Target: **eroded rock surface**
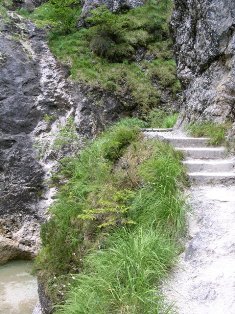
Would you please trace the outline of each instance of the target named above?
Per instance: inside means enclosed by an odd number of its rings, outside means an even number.
[[[119,11],[125,9],[130,9],[135,8],[142,5],[147,1],[143,0],[94,0],[96,1],[90,0],[84,0],[83,3],[84,3],[83,6],[82,12],[85,17],[91,10],[92,10],[100,6],[106,6],[113,12]]]
[[[52,123],[47,122],[46,127],[41,127],[43,121],[45,122],[45,116],[53,117],[54,121],[59,121],[75,104],[75,96],[70,96],[71,86],[66,81],[62,72],[50,54],[49,50],[45,43],[44,34],[36,29],[30,22],[24,22],[17,14],[9,13],[10,20],[0,20],[1,31],[0,36],[0,155],[0,213],[1,217],[0,226],[1,239],[0,244],[0,264],[10,259],[19,258],[30,258],[35,255],[39,247],[39,226],[44,217],[44,213],[49,201],[46,197],[45,177],[53,168],[46,167],[47,161],[40,156],[38,144],[41,135],[44,140],[50,137]]]
[[[178,75],[183,84],[185,91],[185,107],[182,114],[182,118],[187,121],[210,120],[223,122],[228,118],[235,119],[235,113],[234,109],[235,101],[235,8],[233,0],[175,0],[175,9],[172,20],[172,30],[174,34],[175,44],[175,51],[178,67]]]

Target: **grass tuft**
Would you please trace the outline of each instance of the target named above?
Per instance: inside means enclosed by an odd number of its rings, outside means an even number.
[[[176,124],[178,117],[178,113],[170,113],[165,111],[161,109],[156,109],[158,108],[154,109],[148,114],[147,121],[149,127],[156,128],[172,128]]]
[[[60,303],[66,295],[64,304],[57,307],[56,313],[129,313],[159,313],[163,308],[163,300],[158,287],[175,261],[180,250],[179,238],[184,232],[185,206],[181,191],[185,183],[185,171],[181,163],[182,155],[174,150],[169,144],[153,140],[144,139],[139,132],[144,123],[137,119],[125,119],[112,127],[95,140],[76,157],[65,161],[60,174],[63,182],[67,177],[67,184],[60,186],[58,198],[51,209],[51,219],[42,227],[42,249],[37,261],[37,267],[41,277],[46,282],[47,292],[56,304]]]
[[[226,135],[228,131],[231,126],[231,123],[218,124],[211,122],[202,122],[200,123],[196,123],[190,124],[187,128],[191,135],[198,137],[202,137],[205,136],[210,138],[209,144],[213,145],[219,145],[224,144],[226,139]]]

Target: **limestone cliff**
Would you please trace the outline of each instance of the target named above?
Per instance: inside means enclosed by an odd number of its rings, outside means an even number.
[[[87,15],[87,13],[91,11],[91,10],[103,5],[107,6],[110,10],[114,12],[124,9],[131,9],[142,5],[147,1],[143,0],[94,0],[96,1],[88,0],[84,0],[83,2],[82,0],[83,6],[82,10],[83,14],[83,15]]]
[[[175,0],[175,10],[172,19],[172,30],[174,35],[175,45],[175,55],[177,60],[179,77],[183,84],[185,90],[184,99],[184,106],[182,118],[186,121],[209,120],[223,122],[227,119],[232,119],[234,122],[235,114],[234,108],[235,100],[235,8],[233,0]]]
[[[71,140],[79,132],[81,137],[92,137],[108,123],[125,114],[125,110],[111,93],[99,93],[67,80],[67,71],[60,66],[51,53],[46,43],[44,31],[37,30],[31,22],[26,22],[15,13],[10,13],[7,18],[0,17],[0,165],[0,264],[15,258],[30,258],[35,255],[39,246],[39,227],[41,222],[45,217],[45,212],[51,201],[52,190],[47,187],[48,179],[54,171],[60,158],[77,150],[81,141],[77,140],[76,145],[72,145]],[[59,135],[63,130],[69,133],[67,137]],[[92,106],[99,101],[100,106]],[[71,130],[76,130],[74,135]]]

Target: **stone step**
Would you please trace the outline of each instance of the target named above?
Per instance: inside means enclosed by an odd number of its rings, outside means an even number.
[[[169,137],[165,136],[162,138],[166,140],[169,142],[174,146],[179,148],[196,147],[207,147],[210,139],[208,138],[202,138],[184,137]]]
[[[208,172],[230,172],[235,170],[235,160],[233,159],[229,159],[225,160],[223,159],[219,160],[215,159],[211,160],[195,159],[191,159],[183,161],[183,163],[187,168],[189,172],[197,172],[201,171]]]
[[[180,147],[176,147],[175,149],[180,151],[187,157],[198,159],[218,159],[225,158],[226,156],[226,149],[223,147],[218,147],[214,148],[208,147],[202,148],[188,147],[184,148]]]
[[[173,130],[173,128],[142,128],[141,131],[144,132],[172,132]]]
[[[235,183],[235,173],[231,172],[210,172],[212,173],[204,172],[192,172],[188,174],[190,181],[195,184],[199,184],[203,185],[210,184],[220,184],[227,185]]]

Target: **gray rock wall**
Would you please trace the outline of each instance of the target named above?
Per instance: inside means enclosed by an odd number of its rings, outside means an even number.
[[[107,6],[110,10],[114,12],[124,9],[131,9],[142,5],[147,1],[143,0],[84,0],[83,3],[83,7],[82,11],[84,16],[86,16],[88,12],[92,11],[91,10],[103,5]]]
[[[175,52],[178,68],[178,74],[185,91],[184,100],[185,106],[182,113],[182,120],[187,121],[209,120],[223,122],[227,119],[235,120],[235,25],[235,5],[234,0],[175,0],[175,10],[172,19],[172,30],[175,42]]]
[[[36,28],[32,23],[26,22],[11,11],[10,16],[11,22],[0,19],[0,172],[0,263],[5,263],[8,259],[21,258],[29,258],[35,255],[38,249],[40,240],[39,234],[40,224],[45,218],[45,212],[52,201],[56,191],[47,187],[48,178],[56,171],[59,159],[66,155],[71,155],[81,144],[80,138],[94,137],[110,123],[125,115],[129,115],[134,108],[125,105],[128,99],[121,100],[110,93],[106,93],[99,89],[72,83],[68,78],[68,71],[59,65],[47,46],[44,33]],[[75,128],[79,134],[77,143],[66,145],[67,138],[64,144],[58,149],[54,150],[54,144],[58,137],[61,128],[65,126],[70,117],[74,120]]]

